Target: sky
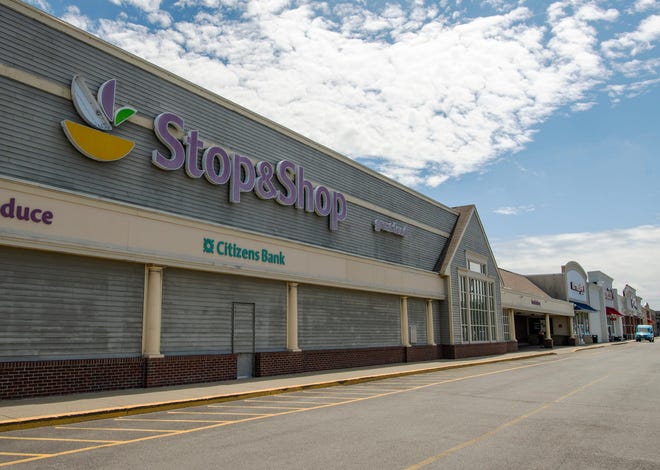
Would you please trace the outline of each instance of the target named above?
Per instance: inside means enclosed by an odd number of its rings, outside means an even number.
[[[343,154],[450,207],[475,204],[499,267],[522,274],[558,273],[567,261],[576,261],[587,271],[600,271],[613,278],[620,295],[626,283],[652,308],[660,311],[660,85],[660,0],[475,1],[375,0],[342,1],[289,0],[25,0],[32,5]]]

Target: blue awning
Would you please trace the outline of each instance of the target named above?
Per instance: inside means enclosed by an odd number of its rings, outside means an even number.
[[[574,310],[579,311],[597,311],[597,310],[586,304],[580,302],[574,301],[570,301],[572,302],[574,306]]]

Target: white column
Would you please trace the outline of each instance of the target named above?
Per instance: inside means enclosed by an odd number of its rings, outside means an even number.
[[[410,347],[409,335],[408,320],[407,297],[402,295],[400,305],[401,327],[401,342],[404,347]]]
[[[292,351],[300,351],[298,344],[298,308],[297,291],[298,283],[288,283],[287,294],[287,350]]]
[[[509,309],[508,316],[510,335],[510,341],[517,341],[517,339],[515,329],[515,316],[514,318],[515,313],[514,309]]]
[[[549,314],[545,314],[545,340],[552,339],[551,332],[550,318]]]
[[[431,299],[427,299],[426,304],[427,333],[427,345],[436,345],[435,340],[434,332],[433,313],[433,302]]]
[[[569,317],[569,337],[571,338],[575,338],[574,329],[574,319],[573,317]]]
[[[143,344],[144,348],[143,353],[144,357],[162,357],[160,349],[162,309],[162,276],[163,268],[158,266],[148,266],[147,271],[147,290],[143,330],[144,338]]]

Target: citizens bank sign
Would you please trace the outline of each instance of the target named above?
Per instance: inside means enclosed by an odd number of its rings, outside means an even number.
[[[242,193],[252,192],[261,200],[271,199],[283,206],[293,206],[297,209],[328,218],[329,230],[336,231],[347,215],[347,204],[345,196],[320,184],[316,186],[305,178],[304,168],[289,160],[282,160],[273,165],[266,161],[253,162],[250,158],[217,146],[206,146],[198,130],[185,130],[184,118],[170,112],[163,112],[154,119],[154,134],[168,151],[153,150],[151,160],[154,166],[167,171],[184,169],[188,177],[195,179],[204,178],[209,184],[219,186],[228,185],[230,203],[240,203]],[[61,124],[65,134],[73,146],[82,154],[92,159],[103,162],[121,160],[134,149],[134,142],[108,133],[137,113],[135,109],[127,106],[116,108],[115,103],[116,79],[108,80],[99,87],[96,97],[90,92],[81,76],[77,74],[72,80],[71,89],[72,101],[79,115],[90,127],[64,119]]]

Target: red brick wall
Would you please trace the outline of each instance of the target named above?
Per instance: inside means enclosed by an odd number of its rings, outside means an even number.
[[[364,348],[356,349],[324,350],[293,352],[265,352],[256,354],[255,376],[269,376],[305,372],[338,369],[361,367],[376,365],[405,362],[405,351],[403,347],[384,347],[382,348]]]
[[[0,399],[7,399],[66,394],[141,387],[144,381],[144,366],[142,358],[123,358],[121,359],[99,359],[13,362],[0,362]]]
[[[442,357],[451,359],[455,359],[471,357],[484,356],[508,353],[509,343],[477,343],[474,344],[442,345]]]
[[[413,346],[406,349],[406,362],[413,362],[428,361],[437,359],[441,358],[441,349],[437,346],[422,345],[424,346]]]
[[[166,356],[162,358],[150,358],[146,360],[146,370],[144,387],[151,387],[230,380],[237,379],[237,355],[233,354],[225,355],[201,355],[179,356]]]
[[[197,355],[195,356],[169,356],[161,358],[132,358],[65,360],[12,362],[0,362],[0,399],[11,399],[135,388],[231,380],[236,379],[236,355]]]

